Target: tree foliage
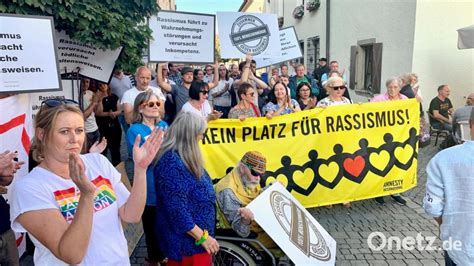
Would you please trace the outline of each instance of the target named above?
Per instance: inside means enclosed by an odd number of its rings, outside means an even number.
[[[142,54],[144,49],[148,47],[148,42],[151,35],[151,31],[146,22],[146,18],[158,12],[157,0],[2,0],[0,3],[0,13],[12,13],[17,14],[51,16],[54,17],[55,27],[58,31],[64,30],[71,38],[84,43],[91,44],[98,48],[105,49],[115,49],[121,46],[125,47],[117,63],[120,66],[126,71],[134,71],[136,67],[142,64]]]

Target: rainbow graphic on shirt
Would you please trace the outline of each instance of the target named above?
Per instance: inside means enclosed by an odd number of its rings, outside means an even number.
[[[76,212],[78,203],[80,196],[80,191],[75,188],[76,187],[72,187],[67,189],[55,191],[54,194],[55,198],[59,205],[60,211],[66,220],[68,222],[72,221]],[[94,201],[94,212],[100,211],[108,207],[113,204],[116,200],[116,195],[112,187],[110,180],[99,175],[99,176],[91,181],[97,189],[96,194]]]

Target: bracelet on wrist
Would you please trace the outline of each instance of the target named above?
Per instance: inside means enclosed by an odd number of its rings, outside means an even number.
[[[199,239],[195,241],[195,245],[199,246],[200,245],[206,241],[209,236],[208,232],[209,231],[205,230],[204,229],[203,234],[200,239]]]

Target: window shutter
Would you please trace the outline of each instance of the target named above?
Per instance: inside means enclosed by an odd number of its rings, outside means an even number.
[[[381,43],[374,43],[373,46],[373,53],[372,74],[372,93],[375,94],[379,94],[381,91],[381,78],[382,58],[383,44]]]
[[[356,73],[355,74],[356,68],[356,64],[357,50],[357,46],[351,46],[350,55],[350,64],[349,68],[350,68],[349,88],[354,89],[356,89],[355,85]]]

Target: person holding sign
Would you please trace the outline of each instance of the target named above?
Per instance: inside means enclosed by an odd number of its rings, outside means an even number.
[[[105,157],[98,153],[80,154],[85,138],[83,113],[75,101],[50,99],[44,102],[35,118],[36,133],[32,144],[33,156],[40,164],[13,185],[10,211],[13,229],[18,232],[29,232],[36,247],[34,261],[36,265],[60,265],[73,264],[96,265],[130,265],[127,243],[120,222],[133,223],[139,222],[145,205],[146,195],[146,170],[156,154],[161,144],[163,132],[155,129],[142,147],[138,146],[140,138],[136,137],[133,149],[133,158],[135,165],[133,186],[130,193],[121,181],[121,175]]]
[[[241,160],[233,170],[220,180],[215,186],[217,201],[217,229],[231,229],[242,237],[248,237],[252,232],[257,234],[257,238],[262,244],[268,248],[277,247],[271,239],[253,220],[253,214],[246,206],[259,195],[262,190],[260,186],[260,179],[264,174],[266,170],[266,159],[264,155],[257,151],[250,151],[245,153]]]
[[[218,69],[219,81],[218,85],[214,89],[210,89],[210,93],[213,99],[213,103],[215,110],[223,112],[223,118],[228,118],[228,115],[231,108],[231,97],[230,90],[234,81],[233,79],[229,77],[229,72],[226,68],[225,65],[221,64]]]
[[[219,249],[219,244],[214,238],[215,220],[216,216],[215,207],[215,194],[210,177],[204,167],[203,157],[199,145],[208,124],[196,114],[189,112],[181,112],[170,126],[165,137],[162,147],[157,156],[154,172],[157,201],[157,215],[156,230],[160,240],[161,249],[168,258],[167,266],[182,265],[211,265],[211,254],[216,254]]]
[[[288,94],[288,89],[285,84],[281,82],[277,82],[274,86],[270,95],[271,100],[264,106],[263,111],[268,119],[270,119],[274,116],[289,114],[294,112],[301,111],[300,107],[298,103],[295,99],[290,98]]]
[[[161,63],[158,65],[157,78],[157,82],[160,88],[166,92],[171,93],[172,97],[175,107],[175,112],[176,114],[180,112],[183,106],[189,99],[189,89],[193,80],[193,69],[190,67],[184,67],[181,71],[181,76],[182,82],[181,84],[177,83],[175,85],[171,85],[165,81],[162,71],[166,66],[166,63]],[[171,122],[174,118],[169,118]]]
[[[388,101],[401,100],[408,99],[406,96],[400,93],[401,89],[401,86],[402,82],[400,78],[396,77],[392,77],[387,80],[385,84],[387,89],[386,93],[375,96],[371,101],[372,102],[379,102]],[[406,200],[401,197],[400,194],[394,194],[396,195],[391,195],[392,199],[396,201],[399,205],[406,205]],[[383,197],[376,197],[375,200],[378,204],[383,205],[385,204],[385,201]]]
[[[255,106],[253,101],[255,92],[253,87],[250,83],[244,82],[238,87],[237,92],[240,102],[230,110],[228,118],[239,119],[242,121],[249,117],[260,117],[261,114],[257,106]]]

